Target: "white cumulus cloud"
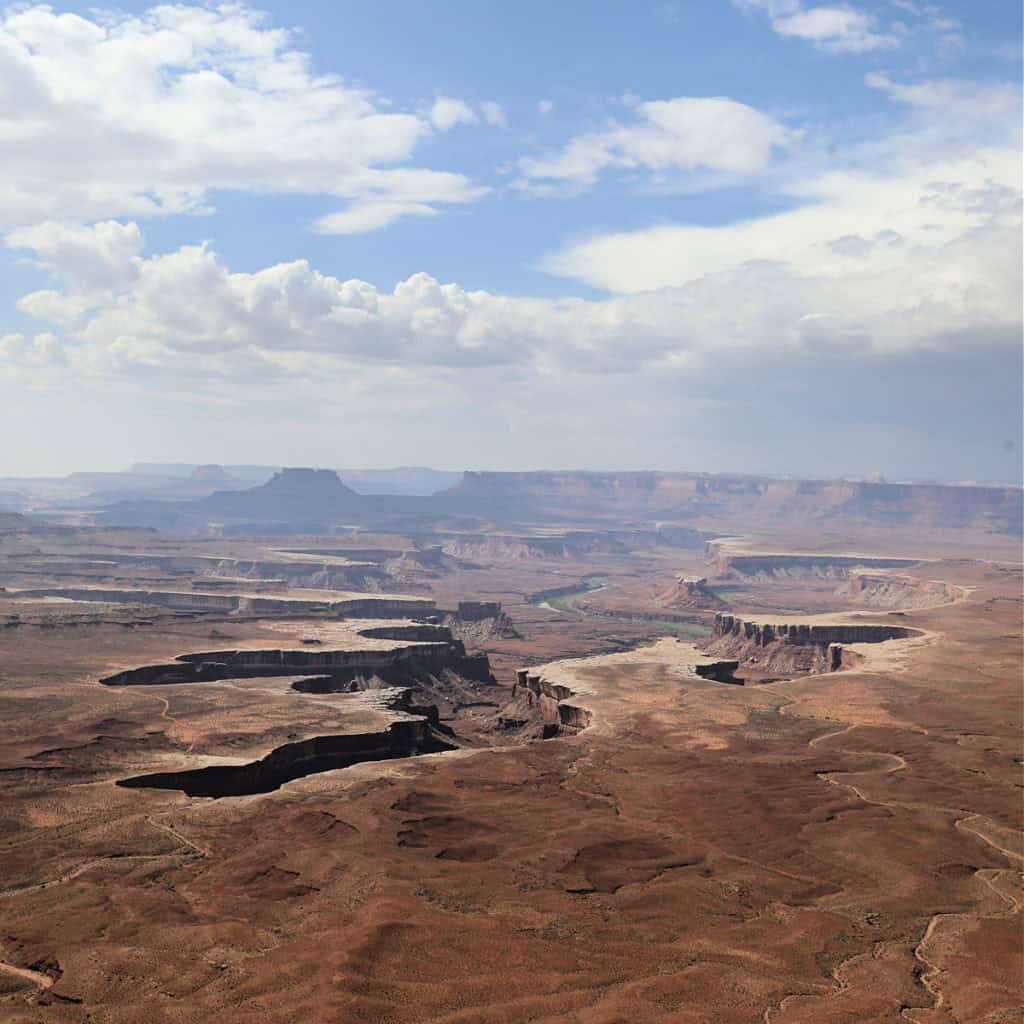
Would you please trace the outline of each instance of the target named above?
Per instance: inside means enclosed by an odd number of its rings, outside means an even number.
[[[141,14],[59,14],[47,6],[13,7],[0,20],[0,229],[49,220],[90,220],[204,210],[215,190],[321,194],[356,203],[400,202],[390,212],[421,212],[412,204],[465,203],[481,193],[462,175],[411,166],[416,145],[435,130],[429,119],[395,109],[369,91],[332,74],[319,74],[284,29],[269,27],[264,16],[239,4],[216,6],[158,5]],[[372,228],[388,222],[377,207],[376,217],[362,211],[341,222],[347,231],[360,222]]]
[[[893,48],[900,45],[901,39],[897,25],[888,30],[881,29],[877,17],[848,4],[832,5],[804,6],[801,0],[733,0],[740,9],[762,12],[769,16],[773,30],[781,36],[804,40],[825,51],[841,53],[860,53]]]
[[[656,373],[690,376],[718,360],[744,353],[750,367],[790,357],[812,360],[821,353],[841,352],[850,359],[963,348],[983,339],[1015,344],[1021,327],[1020,300],[1019,199],[997,185],[979,191],[949,183],[916,193],[903,182],[880,193],[863,182],[843,221],[773,221],[680,238],[619,239],[622,252],[575,254],[605,273],[622,275],[630,257],[652,264],[680,260],[679,281],[648,280],[649,289],[603,300],[523,298],[467,289],[420,272],[386,291],[358,279],[343,280],[320,273],[303,260],[276,264],[249,274],[230,270],[209,246],[189,246],[136,261],[134,273],[106,291],[85,292],[72,276],[59,288],[25,298],[22,309],[45,320],[54,305],[64,326],[60,347],[77,373],[132,374],[154,368],[169,379],[203,375],[202,388],[223,375],[288,373],[324,382],[357,366],[374,373],[407,372],[417,366],[456,374],[501,366],[529,381],[561,374]],[[870,192],[886,204],[921,206],[940,227],[934,232],[910,218],[899,222],[903,231],[858,222]],[[712,253],[700,271],[686,269],[687,246]],[[62,295],[70,309],[82,294],[89,296],[73,321],[59,308]],[[788,236],[789,250],[765,249],[764,238]],[[718,243],[728,246],[732,258],[715,257]],[[37,351],[24,349],[23,359],[39,361]],[[837,195],[855,183],[835,182]]]
[[[791,143],[796,134],[773,116],[727,97],[681,97],[635,103],[630,121],[613,121],[599,130],[580,134],[571,139],[561,151],[546,156],[521,158],[518,166],[525,181],[556,181],[590,186],[606,170],[639,168],[656,174],[705,168],[718,171],[748,173],[761,170],[770,160],[773,148]]]
[[[479,122],[478,114],[466,103],[460,100],[448,97],[439,97],[434,103],[431,109],[431,119],[434,125],[441,131],[447,131],[461,124],[473,125]]]
[[[430,113],[431,121],[439,131],[448,131],[460,125],[476,125],[482,122],[492,127],[508,128],[508,120],[504,108],[497,102],[490,100],[480,101],[475,107],[463,100],[442,96],[435,101]]]

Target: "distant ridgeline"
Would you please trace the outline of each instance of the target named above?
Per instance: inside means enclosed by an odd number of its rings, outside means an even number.
[[[733,524],[831,520],[935,528],[975,528],[1018,535],[1022,529],[1022,492],[1020,488],[818,481],[780,480],[761,477],[648,472],[600,473],[576,472],[499,473],[467,472],[457,484],[435,495],[360,494],[345,485],[334,471],[289,467],[258,487],[220,491],[196,501],[124,501],[110,506],[103,519],[110,525],[150,526],[183,531],[261,534],[322,533],[350,524],[415,529],[440,521],[485,519],[491,522],[590,522],[610,528],[612,520],[705,520]]]
[[[646,472],[600,473],[576,472],[539,472],[525,473],[469,472],[445,495],[527,501],[537,510],[556,514],[651,515],[677,518],[710,517],[726,520],[762,521],[804,519],[831,519],[940,527],[978,527],[1000,532],[1021,533],[1024,508],[1020,487],[1001,487],[873,483],[836,480],[784,480],[742,475]]]

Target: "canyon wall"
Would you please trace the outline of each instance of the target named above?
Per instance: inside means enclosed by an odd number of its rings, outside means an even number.
[[[899,625],[854,623],[821,623],[773,624],[757,622],[724,613],[716,613],[712,636],[704,648],[707,653],[735,657],[742,669],[776,673],[780,675],[807,674],[837,671],[850,663],[850,656],[844,647],[851,644],[876,643],[922,635],[918,630]]]
[[[714,619],[712,641],[729,637],[738,637],[762,647],[777,641],[798,645],[811,645],[826,646],[830,644],[873,643],[919,635],[919,631],[902,626],[885,624],[770,624],[751,621],[725,613],[717,613]]]
[[[513,700],[519,695],[525,695],[528,706],[541,714],[545,737],[580,731],[591,724],[592,713],[584,707],[568,702],[575,692],[561,684],[552,684],[541,676],[526,669],[517,670],[517,681],[513,689]]]
[[[117,781],[119,786],[131,788],[153,788],[181,790],[191,797],[228,797],[271,792],[287,782],[312,774],[343,768],[360,763],[400,758],[454,749],[433,732],[427,717],[392,722],[386,730],[363,733],[315,736],[278,747],[261,759],[243,765],[217,765],[185,771],[151,773]]]
[[[556,515],[638,515],[680,518],[707,517],[720,521],[761,522],[801,519],[869,522],[937,527],[972,527],[1019,534],[1022,528],[1022,490],[1017,487],[956,486],[933,484],[896,484],[833,480],[784,480],[742,475],[646,472],[597,473],[571,472],[500,473],[477,472],[465,474],[461,482],[443,494],[452,497],[499,499]]]
[[[201,588],[209,578],[211,587],[222,588],[225,581],[252,580],[257,587],[279,579],[284,585],[346,590],[384,590],[394,579],[387,566],[367,561],[346,562],[339,556],[324,554],[322,562],[308,556],[294,559],[251,559],[212,555],[170,555],[155,553],[102,552],[94,554],[66,554],[67,563],[56,563],[28,552],[11,555],[9,560],[19,575],[53,575],[58,570],[65,575],[100,570],[110,577],[118,567],[149,569],[173,576],[190,576],[192,585]]]
[[[436,672],[450,670],[468,678],[480,681],[492,681],[487,655],[469,655],[458,639],[446,642],[416,643],[390,649],[341,650],[280,649],[221,650],[180,655],[172,663],[144,666],[119,672],[99,680],[106,686],[152,685],[215,681],[219,679],[298,675],[328,675],[337,673],[350,680],[354,670],[371,675],[376,670],[392,670],[408,664],[412,669]]]
[[[917,560],[906,558],[834,554],[774,553],[761,553],[736,550],[726,541],[709,541],[705,548],[705,562],[717,578],[805,578],[846,579],[853,570],[860,568],[907,568],[918,564]]]
[[[14,596],[28,598],[58,597],[75,601],[150,605],[177,610],[222,612],[230,614],[279,615],[321,613],[358,618],[404,618],[434,614],[435,609],[433,600],[380,597],[358,597],[332,601],[231,594],[206,594],[193,591],[185,592],[102,588],[65,587],[18,590]]]

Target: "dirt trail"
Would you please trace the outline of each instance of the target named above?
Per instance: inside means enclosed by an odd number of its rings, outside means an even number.
[[[179,850],[164,853],[123,855],[113,854],[109,856],[91,859],[56,877],[40,883],[15,889],[0,890],[0,899],[21,896],[45,890],[71,881],[99,866],[120,863],[150,860],[156,860],[182,856],[184,851]],[[210,856],[210,851],[189,839],[171,826],[157,821],[147,815],[146,822],[156,828],[170,835],[191,852],[188,856],[196,855],[205,858]]]
[[[919,980],[933,1001],[931,1010],[949,1017],[945,997],[939,982],[942,972],[941,966],[927,956],[927,948],[934,938],[936,931],[949,922],[972,917],[967,914],[937,913],[930,918],[923,934],[913,951],[915,958],[924,966]],[[1010,830],[1001,828],[981,814],[973,814],[954,820],[954,827],[976,837],[1003,856],[1024,862],[1022,854],[996,842],[983,832],[968,823],[981,823],[982,827],[1002,838],[1001,832],[1010,834]],[[833,776],[845,773],[821,773],[819,777],[830,784],[851,791],[860,801],[877,806],[956,813],[954,809],[925,804],[877,800],[867,796],[857,786],[836,780]],[[1020,901],[998,889],[992,880],[1004,878],[1005,871],[980,869],[974,875],[980,882],[1011,908],[1000,913],[983,915],[989,917],[1008,917],[1020,913]],[[894,763],[884,768],[869,769],[855,774],[879,772],[886,775],[905,770],[908,764],[901,756],[886,752],[857,750],[848,753],[863,756],[887,759]],[[808,746],[814,747],[826,740],[831,740],[847,734],[859,726],[853,724],[839,730],[810,740]],[[907,1008],[902,1014],[910,1021],[915,1020],[914,1008]]]
[[[200,846],[173,827],[165,823],[158,821],[148,816],[145,821],[154,827],[167,833],[200,856],[205,858],[211,856],[211,851],[205,848]]]

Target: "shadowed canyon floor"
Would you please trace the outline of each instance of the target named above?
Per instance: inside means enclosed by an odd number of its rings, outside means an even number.
[[[23,1024],[105,1022],[556,1022],[1008,1022],[1022,1017],[1021,573],[1016,542],[979,532],[781,532],[702,547],[592,545],[589,552],[554,541],[549,528],[534,543],[486,534],[442,557],[393,534],[268,546],[109,530],[7,536],[0,549],[0,1020]],[[432,730],[453,749],[431,754],[430,742],[377,759],[322,764],[265,792],[211,799],[124,779],[251,764],[277,751],[328,737],[383,735],[397,721]],[[153,666],[207,665],[192,682],[120,675]],[[132,591],[236,595],[243,601],[132,600]],[[746,686],[701,676],[696,667],[729,658]],[[807,655],[800,639],[843,646],[837,665]],[[403,590],[394,607],[336,603]],[[349,567],[388,565],[389,579]]]

